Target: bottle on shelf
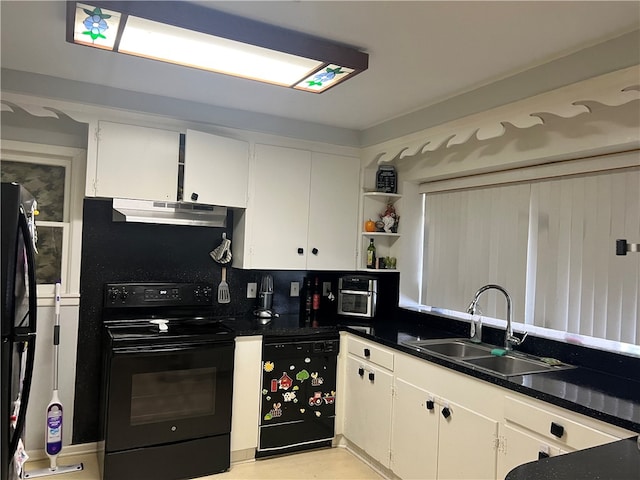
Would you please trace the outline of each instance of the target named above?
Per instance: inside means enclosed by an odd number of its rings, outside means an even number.
[[[311,281],[310,277],[305,279],[304,298],[305,300],[303,306],[303,312],[305,324],[309,324],[311,320],[312,308],[312,294],[313,296]]]
[[[320,303],[321,293],[320,289],[319,278],[315,276],[315,282],[313,292],[312,301],[313,319],[317,321],[320,307]]]
[[[374,240],[375,239],[371,238],[370,243],[367,249],[367,258],[366,267],[368,268],[375,269],[376,267],[376,248],[374,244]]]

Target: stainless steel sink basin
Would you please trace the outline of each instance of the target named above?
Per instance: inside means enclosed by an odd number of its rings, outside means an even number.
[[[483,347],[460,339],[441,339],[437,340],[429,340],[406,342],[409,345],[431,353],[443,355],[447,357],[451,357],[462,358],[486,356],[490,354],[490,348]]]
[[[441,357],[462,365],[503,377],[540,373],[572,368],[576,368],[567,364],[550,365],[540,359],[518,352],[509,351],[505,356],[496,356],[491,354],[492,349],[501,347],[485,344],[478,344],[463,338],[416,340],[403,342],[404,344],[433,355]]]
[[[484,357],[464,360],[464,363],[485,371],[505,377],[547,372],[554,371],[559,369],[574,368],[568,365],[552,366],[540,361],[510,356],[488,356]]]

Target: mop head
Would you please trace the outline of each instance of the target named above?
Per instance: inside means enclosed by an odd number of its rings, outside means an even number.
[[[64,466],[56,466],[55,469],[47,468],[29,471],[24,471],[24,478],[29,479],[41,477],[68,473],[73,472],[82,471],[84,467],[82,462],[74,465]]]
[[[221,244],[212,251],[210,253],[211,258],[218,263],[222,264],[226,264],[230,262],[232,257],[231,248],[231,240],[227,239],[225,234],[223,237]]]

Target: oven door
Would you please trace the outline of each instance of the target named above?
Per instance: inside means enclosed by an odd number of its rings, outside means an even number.
[[[376,293],[368,291],[353,291],[344,290],[339,291],[338,300],[338,314],[342,315],[360,317],[371,318],[375,316],[376,298]]]
[[[131,347],[112,350],[108,363],[107,398],[105,449],[109,452],[230,433],[231,421],[234,345],[233,341],[224,343],[192,345],[168,345],[148,347]]]

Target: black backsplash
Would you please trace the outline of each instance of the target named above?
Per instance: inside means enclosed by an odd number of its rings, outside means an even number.
[[[101,313],[104,284],[112,282],[205,282],[217,287],[221,279],[221,266],[210,258],[209,252],[219,245],[224,232],[232,241],[232,211],[228,213],[227,228],[218,228],[113,222],[111,200],[85,199],[83,218],[80,301],[75,393],[73,444],[98,441],[98,410],[100,390],[102,325]],[[302,296],[305,277],[318,278],[320,282],[331,282],[333,294],[337,294],[338,277],[348,272],[271,271],[247,270],[227,268],[227,276],[231,297],[230,304],[213,304],[213,314],[234,316],[249,315],[257,306],[257,299],[246,299],[247,282],[256,282],[258,286],[263,275],[267,273],[273,275],[274,285],[273,309],[280,314],[297,314],[300,310],[300,297],[289,297],[290,282],[299,282]],[[378,316],[393,312],[398,303],[399,273],[385,273],[379,276]],[[325,317],[336,316],[336,302],[329,302],[326,297],[321,300],[321,314]]]

